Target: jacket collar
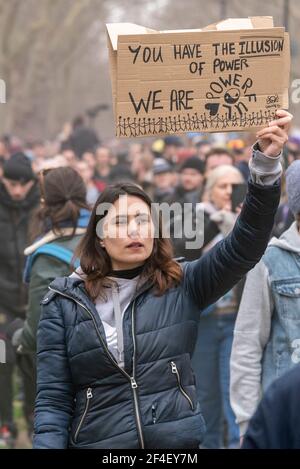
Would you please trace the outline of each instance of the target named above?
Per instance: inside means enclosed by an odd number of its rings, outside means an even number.
[[[88,294],[85,288],[83,279],[81,279],[74,277],[58,277],[49,284],[49,289],[69,298],[80,304],[85,308],[92,314],[98,329],[104,342],[107,347],[107,341],[105,332],[104,327],[97,311],[95,304],[91,299]],[[145,282],[137,292],[130,304],[132,304],[135,299],[141,295],[146,291],[151,288],[152,284],[149,282]]]
[[[72,299],[76,302],[80,303],[91,312],[98,318],[101,323],[99,316],[96,309],[95,304],[89,296],[84,284],[84,280],[77,277],[59,277],[50,282],[49,289],[55,291]],[[140,286],[133,298],[131,302],[148,290],[153,286],[153,282],[147,281]]]

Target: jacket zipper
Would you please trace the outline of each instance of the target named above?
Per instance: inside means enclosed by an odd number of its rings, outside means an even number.
[[[108,349],[100,333],[94,317],[87,307],[86,307],[80,302],[72,297],[50,287],[47,288],[52,291],[67,298],[72,300],[84,309],[88,313],[92,320],[97,334],[100,341],[109,358],[112,363],[130,382],[133,394],[136,419],[137,426],[139,439],[142,450],[145,448],[140,415],[139,407],[138,403],[137,390],[138,386],[135,379],[136,351],[135,329],[134,320],[134,312],[135,300],[133,301],[132,310],[132,330],[134,350],[133,359],[133,375],[132,377],[123,370],[118,364],[113,356]]]
[[[157,420],[156,410],[157,408],[157,402],[154,402],[152,405],[151,409],[152,411],[152,420],[153,424],[155,424]]]
[[[138,400],[137,392],[136,390],[138,386],[135,380],[136,364],[136,348],[135,327],[134,315],[135,309],[135,299],[133,302],[131,313],[132,311],[132,326],[133,348],[134,346],[133,355],[133,369],[132,386],[134,398],[135,408],[136,419],[140,441],[141,448],[144,449],[145,447],[142,428]]]
[[[171,361],[170,363],[171,365],[172,373],[176,375],[178,386],[180,390],[183,395],[188,401],[192,410],[194,410],[194,406],[192,401],[191,399],[185,391],[182,386],[180,376],[176,365],[175,362]]]
[[[75,433],[74,438],[74,442],[77,442],[78,435],[83,423],[89,408],[89,406],[92,396],[93,398],[92,389],[90,388],[87,389],[86,398],[86,402],[84,412],[81,418]]]

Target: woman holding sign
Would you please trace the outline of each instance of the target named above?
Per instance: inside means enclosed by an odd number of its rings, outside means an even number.
[[[205,425],[196,396],[195,381],[190,359],[196,339],[199,311],[222,296],[258,262],[267,245],[279,199],[281,166],[279,160],[292,117],[287,111],[277,111],[278,119],[258,133],[258,143],[254,148],[248,194],[240,215],[231,234],[200,259],[180,264],[173,259],[170,240],[163,238],[161,225],[154,215],[151,211],[151,200],[139,187],[132,184],[117,184],[106,189],[99,198],[93,210],[87,231],[79,248],[81,267],[69,277],[58,278],[50,284],[49,292],[42,302],[42,313],[38,334],[37,391],[34,448],[197,448],[204,437]]]

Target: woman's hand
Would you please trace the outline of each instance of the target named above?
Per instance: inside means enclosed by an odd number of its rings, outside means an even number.
[[[278,157],[282,150],[284,145],[288,140],[288,132],[290,128],[293,117],[294,116],[287,111],[283,110],[277,110],[275,114],[279,117],[276,120],[269,122],[269,126],[257,132],[256,136],[258,139],[258,144],[260,149],[266,156],[273,157]]]

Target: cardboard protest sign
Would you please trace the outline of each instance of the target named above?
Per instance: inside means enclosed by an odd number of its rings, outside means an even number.
[[[158,32],[127,23],[107,25],[116,132],[117,137],[140,137],[150,135],[162,135],[195,131],[204,132],[254,130],[264,126],[275,117],[276,108],[288,108],[288,95],[290,60],[289,37],[282,27],[273,27],[272,17],[255,17],[240,19],[228,20],[209,26],[203,30],[164,31]]]

